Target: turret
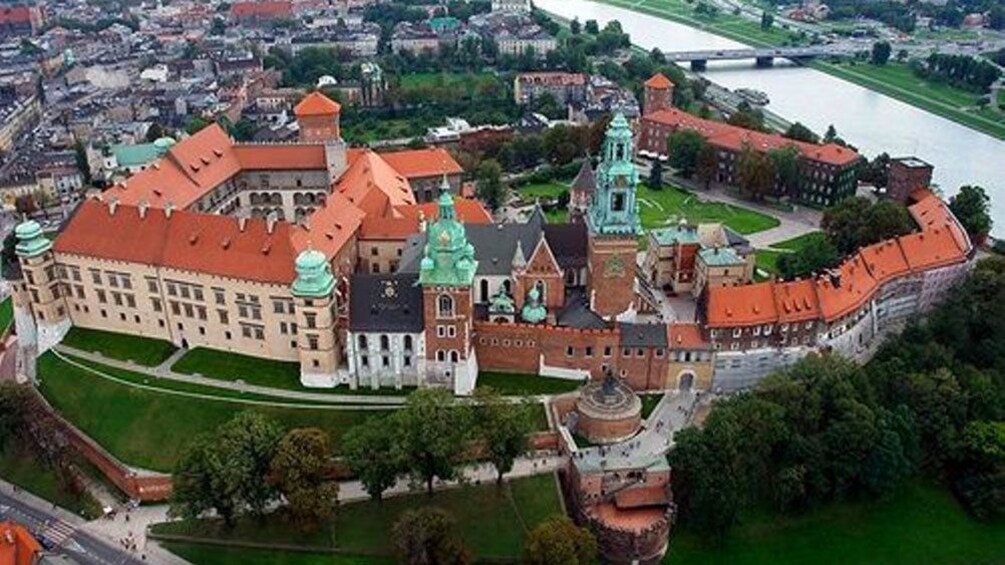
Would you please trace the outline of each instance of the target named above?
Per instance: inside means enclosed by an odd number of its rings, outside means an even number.
[[[290,290],[296,301],[298,333],[297,346],[299,351],[301,367],[301,381],[306,386],[324,387],[336,385],[335,377],[339,361],[339,350],[335,322],[335,279],[325,254],[312,249],[307,249],[299,254],[295,261],[296,277]]]
[[[661,73],[657,73],[644,83],[643,102],[643,117],[658,111],[669,110],[672,106],[674,83]]]
[[[70,323],[56,270],[56,265],[51,242],[42,231],[41,226],[33,220],[28,220],[16,225],[15,232],[17,243],[15,249],[21,268],[23,280],[20,296],[26,300],[25,309],[30,316],[28,321],[35,321],[38,344],[38,352],[41,353],[62,339],[69,327]]]

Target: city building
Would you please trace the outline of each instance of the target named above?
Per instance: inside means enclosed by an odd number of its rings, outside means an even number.
[[[536,58],[542,58],[557,47],[557,40],[533,20],[529,14],[521,11],[506,10],[473,15],[469,20],[469,30],[482,38],[482,40],[495,42],[501,55],[519,56],[524,54],[530,49]]]
[[[39,5],[15,4],[0,5],[0,39],[19,38],[26,38],[36,35],[45,24],[45,15],[43,7]]]
[[[270,25],[276,21],[293,19],[294,15],[293,4],[290,0],[254,0],[237,2],[230,5],[230,15],[233,21],[239,24],[248,26],[263,25]]]
[[[42,111],[41,103],[37,96],[32,95],[15,100],[0,108],[0,154],[11,151],[24,133],[37,125],[41,117]]]
[[[538,99],[547,94],[551,95],[555,101],[563,106],[572,103],[580,103],[586,101],[587,87],[587,75],[580,73],[554,72],[535,72],[531,73],[520,73],[514,79],[514,101],[518,104],[532,104]]]
[[[891,159],[887,171],[887,185],[885,194],[887,198],[903,203],[908,202],[911,194],[917,189],[931,186],[933,166],[917,157],[900,157]]]
[[[642,271],[652,286],[677,294],[690,293],[696,297],[708,286],[725,286],[752,282],[755,268],[755,251],[746,239],[722,224],[706,224],[692,225],[683,220],[676,226],[649,230],[647,235],[649,242],[642,265]]]
[[[494,12],[510,11],[513,12],[530,13],[531,9],[530,0],[492,0],[491,9]]]
[[[649,115],[659,111],[669,110],[672,108],[674,85],[666,76],[661,73],[657,73],[645,82],[643,86],[643,100],[642,109],[643,115]]]

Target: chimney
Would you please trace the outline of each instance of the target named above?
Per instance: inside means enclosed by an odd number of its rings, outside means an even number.
[[[116,199],[111,199],[109,202],[108,206],[110,215],[114,215],[116,211],[118,204],[118,200]]]
[[[172,202],[168,201],[165,205],[164,210],[166,218],[170,218],[173,212],[174,208],[174,206]]]
[[[242,217],[238,217],[238,223],[239,231],[243,233],[245,230],[247,222],[247,217],[241,216]]]
[[[138,212],[141,219],[145,218],[149,205],[148,201],[144,199],[138,203]]]
[[[278,214],[273,211],[268,214],[266,218],[266,228],[267,234],[271,235],[274,231],[275,226],[278,220]]]

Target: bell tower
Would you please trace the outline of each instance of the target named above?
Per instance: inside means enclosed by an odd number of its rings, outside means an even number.
[[[478,371],[472,337],[473,325],[473,298],[472,287],[478,264],[474,257],[474,247],[467,241],[464,226],[457,220],[453,197],[447,190],[440,195],[438,202],[438,218],[427,228],[427,241],[421,262],[418,284],[422,286],[426,345],[426,374],[419,377],[425,385],[452,385],[455,394],[470,394],[474,387]]]
[[[330,265],[324,254],[316,250],[308,249],[299,254],[295,261],[296,277],[290,290],[295,299],[298,332],[297,344],[300,360],[302,385],[310,387],[336,387],[336,376],[339,360],[339,347],[335,325],[336,320],[335,281]]]
[[[636,199],[638,173],[633,161],[633,134],[625,117],[619,112],[613,119],[607,131],[602,150],[601,160],[596,172],[596,188],[591,196],[587,212],[589,284],[591,308],[605,318],[633,316],[635,297],[634,287],[636,262],[637,238],[641,231]]]
[[[46,237],[38,223],[33,220],[28,220],[19,224],[15,228],[16,243],[15,251],[19,261],[23,279],[21,286],[14,294],[18,298],[15,305],[16,315],[19,308],[23,307],[28,316],[20,321],[34,324],[37,343],[37,352],[41,354],[60,341],[69,329],[71,324],[59,279],[51,241]]]

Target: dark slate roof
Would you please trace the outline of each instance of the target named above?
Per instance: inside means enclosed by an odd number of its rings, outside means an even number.
[[[475,250],[475,257],[478,262],[477,275],[509,275],[512,271],[512,260],[519,240],[525,259],[529,260],[534,251],[542,233],[542,225],[533,217],[526,223],[476,224],[465,224],[466,237]],[[407,239],[399,272],[418,273],[426,240],[426,233],[411,236]]]
[[[543,228],[546,240],[560,266],[564,269],[571,268],[576,269],[587,265],[587,228],[585,223],[566,223],[564,224],[545,224]]]
[[[594,192],[596,185],[596,178],[590,161],[588,158],[584,160],[580,169],[573,181],[571,186],[571,190],[589,193]]]
[[[556,322],[559,326],[576,328],[581,329],[601,329],[607,327],[607,323],[597,314],[589,309],[585,294],[579,290],[571,290],[566,297],[566,304],[556,316]]]
[[[621,331],[620,342],[621,347],[631,347],[654,348],[667,346],[667,326],[664,324],[649,324],[619,323]]]
[[[738,246],[745,246],[749,245],[749,240],[727,226],[723,225],[723,230],[729,246],[733,247]]]
[[[400,333],[405,332],[416,333],[422,331],[424,325],[422,288],[417,285],[417,275],[399,273],[397,274],[357,274],[352,276],[350,284],[350,294],[349,327],[351,331]]]

